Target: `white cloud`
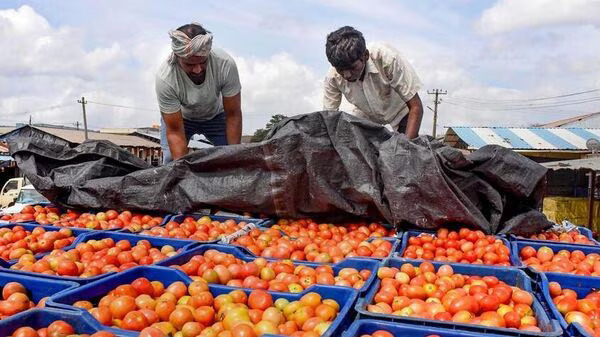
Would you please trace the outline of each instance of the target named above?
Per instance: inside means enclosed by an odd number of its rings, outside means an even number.
[[[518,29],[547,26],[562,24],[592,24],[596,25],[600,24],[600,1],[595,0],[500,0],[492,7],[484,11],[476,27],[483,33],[488,34],[503,33]]]
[[[521,2],[501,1],[484,13],[463,10],[463,5],[427,10],[425,3],[402,12],[403,5],[385,1],[367,5],[353,3],[310,1],[292,4],[246,0],[236,6],[216,1],[203,6],[207,27],[215,32],[217,45],[228,49],[237,62],[243,87],[242,96],[245,135],[263,127],[274,113],[290,115],[320,110],[322,103],[322,81],[327,64],[323,50],[324,35],[342,23],[356,25],[370,41],[385,41],[395,46],[413,65],[424,83],[420,94],[425,106],[433,107],[428,88],[448,89],[449,95],[443,96],[438,125],[525,125],[598,110],[593,104],[532,112],[524,111],[504,112],[493,109],[470,109],[462,105],[452,105],[452,97],[478,97],[488,99],[505,99],[541,97],[600,87],[600,43],[600,29],[593,25],[580,25],[592,21],[569,14],[570,21],[547,14],[553,21],[539,21],[534,14],[544,9],[540,1],[530,0]],[[75,101],[83,95],[90,101],[136,107],[144,110],[133,110],[94,104],[88,105],[88,123],[93,127],[145,126],[159,121],[154,90],[154,74],[170,51],[166,31],[189,19],[190,14],[164,8],[156,4],[149,5],[130,19],[104,14],[114,3],[108,2],[85,2],[85,6],[100,6],[95,22],[61,21],[42,7],[23,6],[17,9],[0,10],[0,45],[5,48],[0,55],[0,125],[26,121],[31,113],[34,122],[74,123],[81,120],[81,106]],[[489,32],[500,32],[522,27],[517,34],[474,34],[472,23],[479,18]],[[430,133],[433,113],[425,107],[422,133]],[[388,5],[412,21],[394,20],[394,10],[384,17],[378,13]],[[581,0],[572,0],[570,13],[580,12]],[[431,30],[426,22],[430,16],[440,18]],[[561,0],[545,5],[556,9]],[[302,6],[311,11],[311,16],[299,10]],[[510,15],[497,16],[508,8]],[[330,18],[326,15],[332,12],[340,14]],[[523,24],[524,16],[529,16],[529,23]],[[61,108],[39,110],[57,105]],[[519,4],[519,10],[513,11],[515,4]],[[138,29],[131,30],[132,21]],[[351,109],[347,103],[341,109]],[[548,13],[558,12],[548,8]],[[560,27],[550,26],[560,22]]]
[[[288,53],[277,54],[266,60],[246,59],[242,57],[235,57],[239,70],[242,87],[242,97],[244,104],[244,112],[253,115],[267,115],[271,113],[282,113],[288,115],[303,113],[320,109],[321,80],[307,66],[299,64]]]
[[[143,41],[124,48],[116,41],[105,47],[97,47],[91,50],[85,50],[85,34],[70,27],[52,27],[47,20],[28,6],[23,6],[18,9],[0,10],[0,45],[13,46],[11,52],[0,54],[0,125],[27,121],[31,114],[34,122],[75,123],[82,120],[81,107],[76,102],[82,95],[91,102],[137,107],[140,111],[91,103],[87,106],[89,126],[94,127],[142,126],[159,123],[159,111],[147,111],[156,108],[154,89],[154,73],[169,54],[168,40],[161,36],[152,41]],[[243,86],[242,99],[244,118],[244,134],[250,134],[256,129],[264,126],[273,114],[280,113],[291,115],[321,109],[321,89],[320,76],[285,52],[263,59],[235,56]],[[60,108],[42,109],[52,106],[61,106]]]

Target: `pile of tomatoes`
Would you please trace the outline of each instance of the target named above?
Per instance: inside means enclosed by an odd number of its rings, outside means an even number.
[[[31,231],[27,231],[21,226],[14,226],[12,229],[8,228],[0,228],[0,258],[7,260],[17,259],[26,254],[35,254],[48,252],[54,249],[61,249],[70,245],[74,242],[75,238],[71,229],[65,228],[55,231],[47,231],[42,227],[36,227]]]
[[[83,213],[73,210],[68,210],[64,213],[54,206],[26,205],[20,213],[2,216],[1,220],[5,220],[13,222],[35,221],[41,225],[48,225],[64,227],[73,227],[100,230],[119,229],[125,228],[133,232],[137,232],[155,227],[161,224],[163,220],[162,217],[140,214],[134,214],[129,211],[124,211],[120,213],[114,210],[107,210],[106,212],[88,213]]]
[[[538,234],[534,234],[529,237],[531,239],[540,240],[544,240],[560,242],[580,244],[594,245],[595,243],[587,238],[585,235],[580,234],[578,230],[573,230],[566,232],[561,232],[550,230],[548,230]]]
[[[2,299],[0,302],[0,320],[23,311],[36,307],[36,305],[29,297],[27,289],[21,284],[17,282],[7,282],[2,288]],[[39,302],[37,306],[44,307],[45,300]]]
[[[450,265],[439,266],[437,272],[431,262],[423,262],[417,268],[411,264],[405,263],[399,269],[394,267],[381,267],[378,271],[378,276],[381,280],[380,287],[374,298],[374,303],[367,306],[368,311],[375,313],[430,319],[460,323],[476,324],[494,327],[511,328],[530,331],[540,331],[532,309],[533,295],[516,287],[507,285],[493,276],[479,276],[456,274]]]
[[[91,337],[116,337],[113,333],[106,331],[99,331],[91,335],[85,334],[77,334],[76,329],[70,324],[62,320],[58,320],[53,322],[46,327],[42,328],[36,330],[31,327],[27,326],[21,327],[13,332],[12,337],[55,337],[68,336]]]
[[[122,240],[115,242],[111,237],[99,240],[91,240],[77,244],[75,248],[67,251],[57,249],[37,260],[32,254],[27,254],[20,257],[17,263],[13,265],[11,269],[54,275],[71,276],[86,278],[110,272],[119,272],[140,265],[147,265],[155,263],[176,254],[176,250],[171,245],[166,245],[159,248],[153,246],[146,240],[140,240],[134,247],[128,240]]]
[[[187,286],[183,282],[177,281],[166,287],[159,281],[150,281],[145,278],[138,278],[131,283],[119,286],[101,298],[97,304],[87,301],[77,301],[74,306],[87,310],[103,325],[113,326],[128,330],[141,331],[149,327],[155,328],[166,335],[176,335],[180,332],[183,337],[196,336],[243,336],[254,337],[269,333],[300,337],[318,337],[326,331],[338,314],[340,307],[336,301],[322,298],[318,293],[311,292],[306,294],[298,301],[289,301],[283,298],[274,300],[271,294],[263,290],[253,290],[249,295],[242,290],[235,290],[227,294],[213,296],[206,282],[202,280],[194,281]]]
[[[238,224],[234,219],[229,219],[222,222],[214,220],[209,216],[204,216],[196,220],[192,217],[186,217],[182,223],[170,221],[163,227],[155,227],[151,229],[142,231],[140,234],[146,235],[184,239],[190,239],[198,241],[211,241],[219,239],[226,235],[234,233],[246,227],[249,223],[241,220]]]
[[[564,316],[565,320],[568,324],[574,323],[578,323],[591,335],[595,337],[600,337],[600,291],[592,291],[585,297],[581,299],[574,290],[561,288],[561,285],[557,282],[549,282],[549,291],[554,304],[560,313]]]
[[[556,253],[550,247],[542,246],[537,250],[530,246],[524,246],[520,252],[520,257],[525,264],[538,271],[551,272],[566,273],[589,276],[600,276],[600,254],[594,253],[586,254],[580,250],[573,250],[571,251],[563,249]]]
[[[318,236],[313,238],[304,236],[294,238],[283,236],[279,230],[272,228],[265,230],[253,229],[249,233],[234,240],[233,244],[244,246],[257,256],[285,259],[314,261],[320,263],[336,263],[347,257],[365,257],[384,258],[389,256],[392,248],[392,243],[384,239],[378,238],[368,242],[365,235],[362,239],[345,237],[344,228],[335,227],[330,230],[318,231]]]
[[[229,286],[276,291],[299,293],[315,284],[336,285],[361,289],[371,274],[369,270],[358,270],[354,268],[344,268],[340,270],[339,274],[334,276],[334,272],[331,266],[325,265],[314,268],[302,265],[296,265],[290,260],[282,260],[274,262],[269,262],[264,258],[257,258],[251,262],[246,262],[236,258],[235,256],[211,249],[202,254],[193,256],[189,261],[180,266],[170,266],[179,269],[194,279],[202,279],[209,283],[223,284]]]
[[[26,205],[19,213],[11,214],[6,214],[1,217],[0,220],[3,220],[12,222],[16,222],[37,221],[41,224],[48,224],[59,220],[60,210],[54,206]]]
[[[69,209],[66,213],[61,215],[59,220],[51,222],[52,226],[70,227],[85,228],[95,230],[126,229],[132,232],[138,232],[145,229],[149,229],[162,224],[163,218],[155,216],[139,214],[134,214],[129,211],[124,211],[120,213],[114,210],[109,210],[105,212],[98,212],[94,214],[90,213],[80,213]]]
[[[311,219],[279,219],[278,221],[272,228],[281,230],[287,235],[291,237],[301,237],[303,236],[313,238],[318,237],[323,231],[327,237],[327,231],[336,231],[341,228],[347,238],[358,238],[361,240],[371,237],[393,237],[396,233],[394,229],[386,227],[378,223],[372,223],[368,224],[364,223],[332,224],[319,224]]]
[[[408,245],[403,254],[403,257],[413,259],[433,260],[443,262],[453,262],[473,264],[482,264],[504,266],[510,266],[510,249],[505,245],[503,241],[491,235],[485,235],[481,230],[471,230],[466,228],[462,228],[457,232],[443,228],[438,230],[436,234],[423,233],[418,236],[413,236],[408,238]]]

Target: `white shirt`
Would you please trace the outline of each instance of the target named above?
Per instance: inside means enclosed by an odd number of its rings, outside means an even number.
[[[366,64],[365,75],[362,81],[348,82],[332,66],[325,79],[324,88],[324,110],[339,110],[342,94],[355,108],[352,114],[383,125],[389,124],[396,130],[401,120],[407,115],[409,110],[406,102],[414,97],[417,93],[421,86],[420,80],[412,67],[400,54],[397,50],[388,45],[374,43],[368,45],[369,57]]]
[[[233,58],[221,49],[213,48],[208,59],[205,80],[201,85],[194,84],[177,63],[173,64],[167,60],[161,67],[156,76],[156,90],[160,111],[165,114],[174,113],[181,110],[184,119],[199,121],[210,120],[224,111],[221,97],[231,97],[240,93],[241,87],[237,68]]]

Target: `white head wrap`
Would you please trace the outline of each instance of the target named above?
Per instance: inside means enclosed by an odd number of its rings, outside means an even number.
[[[171,45],[173,53],[171,57],[172,62],[176,60],[175,55],[184,58],[195,56],[200,56],[205,57],[209,55],[211,50],[213,36],[209,33],[202,35],[198,35],[191,39],[184,33],[178,30],[171,30],[169,34],[171,38]]]

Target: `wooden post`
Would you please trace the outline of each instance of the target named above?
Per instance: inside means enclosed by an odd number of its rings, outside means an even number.
[[[88,140],[88,131],[87,124],[86,111],[85,106],[88,102],[85,101],[85,97],[82,97],[80,101],[79,99],[77,102],[82,104],[83,117],[84,127],[84,134],[85,140]]]
[[[596,172],[593,170],[589,172],[588,200],[588,208],[589,206],[588,215],[588,222],[587,227],[592,230],[595,230],[593,221],[594,219],[594,214],[595,188]]]

